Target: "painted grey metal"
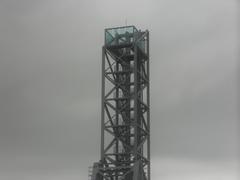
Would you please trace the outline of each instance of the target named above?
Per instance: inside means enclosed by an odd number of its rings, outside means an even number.
[[[94,163],[91,180],[150,180],[150,101],[149,72],[149,32],[137,30],[134,26],[121,27],[105,29],[105,43],[102,49],[102,75],[101,130],[101,158],[99,162]]]
[[[150,87],[148,84],[147,89],[147,105],[149,109],[147,113],[147,118],[148,130],[149,132],[147,145],[148,147],[147,157],[150,163],[151,163],[150,158]],[[150,83],[150,71],[148,70],[150,70],[149,66],[150,68],[149,63],[149,33],[147,33],[147,55],[148,59],[147,64],[147,71],[148,83]],[[148,178],[151,179],[150,176],[151,178],[151,164],[149,164],[148,169]]]

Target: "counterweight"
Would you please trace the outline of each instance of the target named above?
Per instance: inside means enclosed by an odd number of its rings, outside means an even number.
[[[119,27],[105,29],[105,43],[102,49],[102,98],[101,121],[101,158],[99,162],[94,163],[91,178],[91,180],[150,180],[150,115],[149,68],[149,34],[148,30],[142,31],[135,28],[135,26]]]

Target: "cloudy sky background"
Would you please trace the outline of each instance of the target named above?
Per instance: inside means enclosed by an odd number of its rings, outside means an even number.
[[[104,40],[103,28],[125,25],[126,19],[128,25],[134,25],[142,30],[149,29],[150,33],[151,79],[151,122],[152,180],[239,180],[239,127],[239,58],[239,2],[235,0],[123,0],[21,0],[0,0],[0,180],[7,180],[66,180],[87,179],[88,166],[99,159],[100,140],[101,50]]]

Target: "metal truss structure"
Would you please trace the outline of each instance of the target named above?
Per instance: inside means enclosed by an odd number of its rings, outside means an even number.
[[[93,165],[91,180],[150,180],[150,137],[149,84],[149,32],[138,30],[133,26],[120,27],[105,29],[105,44],[102,49],[102,98],[101,121],[101,160]]]

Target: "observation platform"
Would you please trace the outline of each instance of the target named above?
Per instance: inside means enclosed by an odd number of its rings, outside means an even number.
[[[139,30],[134,26],[125,26],[121,27],[109,28],[105,29],[105,47],[109,49],[116,49],[129,47],[133,46],[132,47],[136,44],[142,51],[144,54],[146,51],[146,45],[145,40],[146,42],[145,35],[146,31],[142,32],[143,31]]]

